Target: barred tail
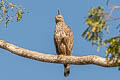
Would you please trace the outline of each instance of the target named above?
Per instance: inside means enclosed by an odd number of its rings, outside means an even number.
[[[69,76],[70,72],[70,64],[64,64],[64,76],[67,77]]]

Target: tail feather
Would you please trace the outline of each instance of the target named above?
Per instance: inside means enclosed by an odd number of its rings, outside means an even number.
[[[67,77],[69,76],[70,72],[70,64],[64,64],[64,76]]]

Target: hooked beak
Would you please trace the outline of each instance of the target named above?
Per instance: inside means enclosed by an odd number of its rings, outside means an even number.
[[[58,7],[58,15],[62,15],[60,13],[60,9]]]

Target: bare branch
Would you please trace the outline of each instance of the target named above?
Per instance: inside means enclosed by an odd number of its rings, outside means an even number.
[[[111,16],[114,10],[118,8],[120,8],[120,6],[118,5],[114,5],[116,6],[112,6],[112,9],[109,13],[110,17]]]
[[[107,19],[105,20],[107,21],[112,21],[119,20],[120,18],[120,17],[115,17],[117,18]]]
[[[109,19],[106,19],[106,21],[112,21],[119,20],[120,18],[119,16],[112,18],[112,14],[114,10],[120,8],[120,5],[111,5],[109,0],[107,0],[106,4],[107,6],[112,8],[109,12],[105,13],[103,13],[107,16],[105,17]],[[111,19],[110,20],[110,18],[111,18]]]
[[[112,21],[119,20],[120,18],[120,17],[117,16],[117,17],[112,18],[112,14],[115,9],[120,8],[120,5],[116,5],[112,6],[113,5],[110,6],[110,3],[109,6],[109,7],[112,7],[112,8],[108,13],[104,13],[108,19],[105,20],[108,21]],[[109,1],[110,0],[107,0],[107,5]],[[113,19],[110,19],[111,18]]]
[[[7,42],[3,40],[0,40],[0,48],[7,50],[12,53],[17,55],[31,59],[40,61],[45,62],[51,63],[66,64],[82,65],[94,64],[95,65],[106,67],[116,67],[120,65],[116,64],[116,59],[114,59],[109,62],[105,59],[107,58],[103,58],[98,56],[93,55],[85,56],[78,57],[76,56],[63,56],[65,57],[54,55],[46,54],[37,52],[22,48],[19,47]],[[117,62],[120,63],[120,60]]]

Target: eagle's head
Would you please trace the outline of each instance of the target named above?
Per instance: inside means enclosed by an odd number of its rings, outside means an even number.
[[[59,8],[58,11],[58,16],[55,17],[55,19],[56,23],[60,22],[64,22],[64,18],[63,17],[60,13]]]

